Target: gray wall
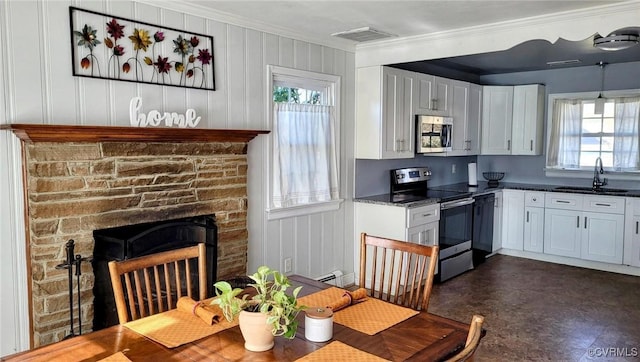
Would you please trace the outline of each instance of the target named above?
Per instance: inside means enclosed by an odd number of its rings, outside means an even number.
[[[355,197],[361,197],[387,193],[389,192],[390,182],[389,170],[398,168],[418,166],[431,168],[432,174],[432,178],[428,183],[429,187],[468,181],[467,163],[476,162],[476,156],[443,157],[435,156],[426,156],[418,155],[412,159],[386,160],[374,160],[356,159],[356,172]],[[452,165],[455,165],[456,173],[452,174]]]

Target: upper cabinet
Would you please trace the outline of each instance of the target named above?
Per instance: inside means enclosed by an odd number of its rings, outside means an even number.
[[[482,135],[481,155],[541,155],[543,146],[544,86],[536,84],[532,85],[512,86],[483,86]]]
[[[481,154],[506,155],[511,154],[511,141],[513,98],[513,86],[485,86],[483,90],[482,133]]]
[[[533,85],[514,86],[513,107],[512,146],[512,155],[541,155],[543,151],[543,136],[544,114],[545,88],[541,85],[533,84]]]
[[[357,68],[356,91],[356,158],[377,159],[413,158],[415,141],[415,114],[414,109],[415,73],[398,69],[380,66]]]
[[[426,74],[418,73],[414,73],[416,81],[415,108],[415,113],[425,115],[452,116],[452,96],[453,98],[452,80]]]
[[[452,100],[451,115],[453,119],[452,136],[452,150],[446,153],[447,156],[456,156],[477,155],[479,152],[480,140],[480,128],[482,93],[482,86],[475,84],[455,80],[451,80]]]

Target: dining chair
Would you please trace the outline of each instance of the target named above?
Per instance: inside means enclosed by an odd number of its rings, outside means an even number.
[[[451,362],[472,361],[476,350],[479,344],[482,333],[482,325],[484,321],[484,317],[480,315],[474,315],[472,318],[468,334],[466,341],[465,346],[462,350],[452,357],[445,362]]]
[[[187,296],[199,300],[203,300],[207,297],[206,258],[206,248],[203,242],[195,246],[182,248],[119,261],[112,261],[108,263],[118,316],[120,324],[175,308],[178,299],[183,296]]]
[[[361,233],[360,266],[359,286],[366,289],[369,296],[417,310],[427,310],[437,262],[438,246],[428,246]]]

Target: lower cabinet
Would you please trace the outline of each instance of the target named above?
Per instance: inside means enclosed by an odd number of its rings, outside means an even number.
[[[544,208],[538,207],[529,207],[529,206],[525,208],[525,215],[524,232],[523,249],[526,251],[538,252],[543,253],[544,227]]]
[[[502,222],[502,248],[518,250],[523,250],[523,246],[524,226],[523,222],[524,218],[524,192],[519,190],[503,190],[502,195],[502,213],[503,217]]]
[[[594,261],[618,264],[622,264],[625,226],[625,199],[621,197],[547,193],[546,200],[543,253],[571,257]]]
[[[626,198],[625,221],[625,231],[623,256],[624,256],[623,264],[638,267],[640,267],[640,198]]]
[[[545,213],[544,240],[544,245],[543,249],[544,253],[548,254],[579,258],[581,254],[580,242],[582,231],[580,228],[580,218],[581,212],[579,211],[556,209],[552,209],[546,208]]]
[[[620,264],[622,264],[623,250],[624,215],[586,212],[583,212],[583,227],[581,244],[582,248],[581,253],[581,258],[588,260]]]
[[[502,197],[503,191],[499,191],[495,193],[494,216],[493,244],[492,252],[495,252],[502,248],[502,222],[503,218],[502,209]]]

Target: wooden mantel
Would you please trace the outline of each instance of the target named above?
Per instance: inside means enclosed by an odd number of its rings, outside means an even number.
[[[268,134],[269,130],[243,130],[219,129],[171,128],[133,127],[99,126],[61,125],[26,124],[9,124],[7,125],[0,125],[0,129],[12,130],[22,141],[41,142],[248,142],[260,134]]]

